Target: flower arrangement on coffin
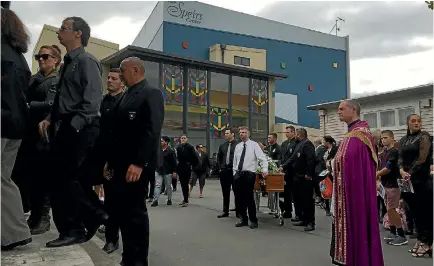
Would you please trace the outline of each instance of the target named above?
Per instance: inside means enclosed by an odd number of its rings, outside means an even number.
[[[266,157],[268,164],[268,174],[280,174],[283,172],[279,171],[279,168],[274,160],[272,160],[267,154]],[[259,178],[259,182],[262,188],[265,189],[266,185],[266,177],[263,177],[262,175],[263,171],[261,165],[259,165],[256,172],[258,174]]]

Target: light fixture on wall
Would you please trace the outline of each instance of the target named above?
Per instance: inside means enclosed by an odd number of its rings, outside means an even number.
[[[280,65],[281,69],[285,69],[286,67],[286,63],[285,62],[281,62]]]
[[[309,85],[308,88],[309,91],[313,91],[313,85]]]
[[[333,62],[333,68],[337,69],[339,66],[340,65],[336,62]]]
[[[188,49],[188,44],[189,46],[188,42],[183,41],[182,44],[182,48],[184,49]]]

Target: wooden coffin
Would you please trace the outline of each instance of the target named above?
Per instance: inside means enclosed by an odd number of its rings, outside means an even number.
[[[269,174],[266,178],[266,186],[265,191],[268,192],[284,192],[284,174]],[[261,188],[259,180],[260,180],[260,177],[257,173],[254,189],[256,190],[260,190]]]

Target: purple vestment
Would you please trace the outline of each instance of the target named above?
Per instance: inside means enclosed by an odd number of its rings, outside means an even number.
[[[341,143],[334,162],[334,225],[332,247],[332,258],[334,263],[339,265],[356,266],[383,266],[384,264],[380,237],[377,204],[376,179],[376,167],[378,162],[374,142],[368,124],[364,121],[360,121],[351,126]]]

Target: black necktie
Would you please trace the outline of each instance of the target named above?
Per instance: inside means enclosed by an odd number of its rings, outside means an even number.
[[[242,171],[244,161],[246,153],[246,145],[244,142],[243,147],[243,148],[241,156],[238,167],[238,171]]]

